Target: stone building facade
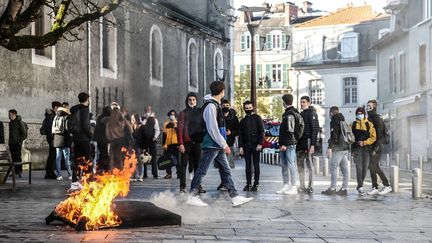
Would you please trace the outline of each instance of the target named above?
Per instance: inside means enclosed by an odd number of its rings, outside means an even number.
[[[115,100],[128,109],[130,113],[143,113],[145,105],[151,105],[160,121],[165,120],[167,112],[171,109],[179,111],[184,109],[184,100],[188,92],[193,91],[198,93],[199,101],[209,90],[209,84],[215,80],[223,80],[228,87],[227,98],[232,86],[232,76],[229,71],[232,64],[230,56],[231,20],[227,15],[232,4],[231,0],[206,1],[190,0],[187,4],[172,0],[160,0],[156,1],[128,1],[99,22],[82,26],[81,35],[82,41],[74,42],[60,41],[57,45],[41,50],[22,50],[15,52],[0,48],[0,119],[7,122],[8,110],[14,107],[29,125],[30,133],[26,146],[32,153],[32,161],[44,161],[38,152],[46,149],[46,144],[39,134],[39,128],[44,115],[44,110],[50,106],[53,100],[65,101],[73,105],[78,102],[77,97],[78,93],[84,91],[91,94],[91,112],[96,115],[100,113],[103,107]],[[50,29],[50,20],[47,9],[44,17],[32,24],[26,31],[32,34],[42,33]],[[8,1],[0,0],[0,8]]]

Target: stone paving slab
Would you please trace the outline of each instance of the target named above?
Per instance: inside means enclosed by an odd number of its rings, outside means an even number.
[[[215,189],[220,181],[218,172],[212,167],[202,184],[209,191],[201,197],[210,204],[208,208],[200,208],[192,207],[185,204],[186,196],[178,194],[178,180],[147,179],[142,183],[132,183],[128,200],[147,200],[181,215],[183,223],[181,227],[168,227],[124,229],[111,229],[89,232],[77,232],[60,224],[54,225],[45,225],[44,218],[52,211],[56,204],[65,198],[65,194],[70,182],[66,181],[44,180],[42,171],[35,171],[32,185],[26,184],[25,178],[19,180],[17,192],[11,192],[10,183],[0,186],[0,242],[175,242],[340,242],[432,242],[432,199],[412,200],[408,182],[401,192],[384,196],[371,196],[359,197],[355,191],[355,182],[351,179],[348,197],[330,197],[319,194],[329,185],[329,177],[315,177],[314,195],[302,195],[288,196],[274,194],[282,185],[280,167],[262,164],[261,171],[261,183],[259,192],[245,194],[256,198],[252,202],[237,208],[233,208],[228,195]],[[245,183],[243,162],[239,161],[233,172],[237,187],[240,191]]]

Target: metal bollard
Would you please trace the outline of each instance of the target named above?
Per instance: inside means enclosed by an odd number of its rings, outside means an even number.
[[[412,170],[412,198],[414,199],[418,199],[422,198],[422,171],[420,168],[416,168]]]
[[[391,166],[390,175],[390,184],[392,188],[392,192],[399,192],[399,167],[397,166]]]
[[[400,167],[400,158],[399,154],[396,154],[396,166],[399,167]]]
[[[388,153],[386,156],[386,166],[389,167],[390,165],[390,156]]]
[[[329,174],[329,159],[327,158],[324,159],[323,175],[324,176],[328,176]]]
[[[407,154],[407,160],[406,164],[407,168],[406,169],[410,170],[411,168],[411,159],[410,154]]]
[[[422,171],[423,169],[423,156],[419,156],[419,167]]]
[[[319,176],[320,170],[320,158],[318,156],[314,156],[313,158],[313,162],[315,170],[315,175],[318,176]]]

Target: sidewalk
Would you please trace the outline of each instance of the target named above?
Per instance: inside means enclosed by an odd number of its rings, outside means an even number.
[[[238,208],[233,208],[227,194],[216,190],[220,180],[217,171],[212,167],[202,184],[209,191],[201,197],[210,205],[206,208],[198,208],[185,205],[186,195],[178,194],[178,180],[146,179],[142,182],[133,183],[128,198],[136,200],[150,200],[160,206],[182,215],[183,226],[178,227],[140,228],[124,230],[113,229],[91,232],[83,232],[77,233],[72,229],[57,225],[45,225],[44,219],[53,209],[56,204],[65,198],[65,192],[69,185],[70,181],[43,180],[43,171],[36,171],[31,185],[26,184],[26,177],[19,180],[17,192],[12,193],[10,181],[5,185],[0,185],[0,241],[9,242],[27,241],[36,242],[153,242],[303,242],[432,242],[432,201],[430,197],[418,200],[411,200],[411,185],[406,178],[401,180],[400,193],[383,196],[371,196],[359,197],[355,191],[355,182],[351,179],[348,198],[323,196],[320,192],[329,186],[329,177],[315,177],[314,195],[285,196],[274,194],[282,185],[280,167],[261,164],[261,173],[260,192],[247,194],[256,198],[253,201]],[[245,184],[244,173],[244,161],[236,161],[237,166],[233,171],[237,189],[241,190]]]

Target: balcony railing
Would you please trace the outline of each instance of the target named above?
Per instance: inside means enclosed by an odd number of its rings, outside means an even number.
[[[292,59],[293,66],[306,65],[313,65],[333,63],[350,63],[359,62],[358,49],[351,52],[346,52],[344,53],[340,51],[341,46],[340,42],[326,42],[321,46],[313,46],[306,48],[306,43],[301,43],[294,45],[293,50],[293,61]]]

